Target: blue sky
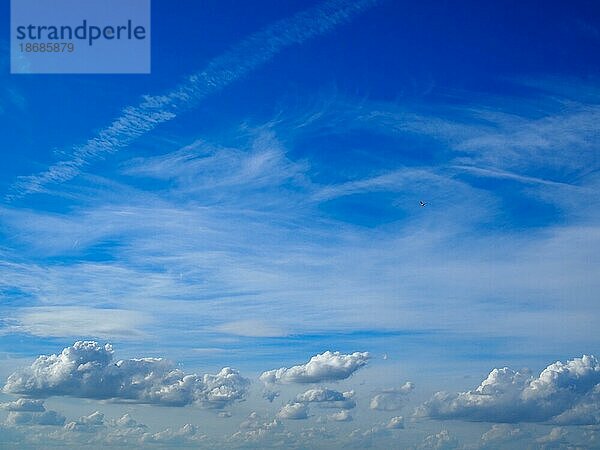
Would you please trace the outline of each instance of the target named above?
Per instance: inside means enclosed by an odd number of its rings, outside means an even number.
[[[2,42],[0,89],[1,182],[0,229],[0,374],[3,378],[0,443],[12,449],[43,442],[50,446],[191,446],[325,448],[347,446],[385,448],[541,448],[598,448],[600,365],[591,355],[598,355],[599,172],[600,66],[600,12],[594,2],[493,2],[306,1],[206,2],[153,0],[151,75],[9,75],[8,42]],[[143,392],[134,384],[141,376],[148,384]],[[277,377],[258,376],[285,367]],[[0,17],[8,28],[8,7]],[[271,403],[261,395],[278,393]]]

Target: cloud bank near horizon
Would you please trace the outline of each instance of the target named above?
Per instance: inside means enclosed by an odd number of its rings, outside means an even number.
[[[474,390],[456,393],[439,392],[417,409],[417,415],[440,420],[455,419],[459,420],[509,423],[530,422],[550,422],[563,425],[595,425],[600,423],[600,364],[594,356],[585,355],[580,358],[575,358],[565,363],[558,361],[548,366],[536,377],[527,372],[519,372],[506,367],[492,370],[486,379]]]

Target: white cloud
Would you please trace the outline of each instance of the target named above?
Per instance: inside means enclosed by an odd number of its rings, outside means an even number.
[[[31,412],[41,412],[45,411],[44,402],[43,400],[37,400],[21,398],[16,401],[5,403],[0,404],[0,408],[8,411]]]
[[[406,404],[408,395],[414,389],[414,385],[412,382],[408,382],[398,389],[391,389],[383,390],[372,398],[369,407],[374,410],[387,411],[393,411],[400,410]]]
[[[404,427],[404,418],[401,416],[396,416],[391,418],[389,422],[386,424],[386,428],[389,429],[403,429]]]
[[[97,411],[87,416],[83,416],[74,421],[67,423],[64,427],[64,433],[55,433],[52,437],[58,441],[80,443],[101,443],[107,445],[125,446],[131,448],[145,447],[150,444],[165,445],[191,445],[206,440],[206,435],[200,432],[199,428],[190,424],[186,424],[179,428],[167,428],[160,431],[149,431],[147,426],[138,422],[127,413],[116,420],[106,419],[103,413]]]
[[[348,410],[344,410],[337,412],[330,415],[328,417],[330,420],[338,422],[348,422],[353,420],[353,418],[351,414],[350,414]]]
[[[4,387],[4,392],[17,393],[34,397],[45,397],[55,395],[62,395],[87,398],[126,400],[154,404],[174,406],[182,406],[194,403],[210,408],[221,408],[235,401],[244,399],[246,394],[249,381],[232,368],[223,368],[218,374],[206,374],[202,376],[194,374],[186,374],[169,361],[159,358],[144,358],[113,361],[113,348],[109,343],[103,346],[93,341],[78,341],[73,346],[65,348],[60,355],[39,356],[31,365],[10,375]]]
[[[138,422],[127,413],[116,419],[107,419],[103,413],[98,410],[86,416],[82,416],[77,419],[67,423],[63,428],[62,432],[56,432],[48,436],[53,441],[57,443],[72,443],[74,448],[77,448],[84,443],[90,444],[96,449],[101,443],[105,446],[124,446],[127,448],[137,448],[142,442],[142,438],[147,435],[152,437],[153,433],[149,432],[147,426]]]
[[[191,424],[186,424],[179,429],[175,429],[168,428],[162,431],[155,433],[145,433],[140,439],[140,443],[145,444],[191,444],[206,440],[206,435],[200,432],[199,428]]]
[[[259,426],[260,418],[258,412],[254,411],[252,411],[245,420],[240,423],[239,427],[242,429],[246,429],[255,428]]]
[[[372,329],[428,329],[479,332],[483,335],[522,336],[535,339],[540,351],[557,346],[545,334],[559,342],[585,341],[592,331],[597,285],[592,269],[597,258],[598,233],[593,224],[562,227],[526,236],[501,232],[507,256],[500,261],[491,257],[490,240],[471,226],[497,218],[499,195],[469,186],[472,175],[457,174],[456,164],[475,168],[476,161],[446,161],[448,166],[397,168],[359,174],[345,182],[322,186],[326,199],[342,195],[384,191],[398,199],[394,207],[407,212],[407,228],[377,229],[376,234],[330,221],[331,217],[309,201],[322,190],[310,181],[310,165],[303,174],[310,184],[289,189],[275,176],[272,188],[264,188],[268,173],[280,174],[279,169],[296,168],[284,151],[266,148],[255,151],[252,137],[239,148],[204,152],[205,145],[141,161],[147,165],[146,175],[172,172],[204,190],[196,208],[188,208],[199,195],[191,195],[177,183],[157,193],[109,182],[117,188],[63,214],[4,209],[0,212],[19,245],[24,244],[36,255],[50,247],[55,254],[72,254],[76,240],[82,252],[106,241],[119,243],[110,250],[113,261],[97,263],[0,265],[4,283],[27,294],[37,304],[115,305],[116,312],[131,309],[143,319],[149,303],[154,314],[149,328],[144,322],[86,321],[103,338],[109,332],[125,338],[129,325],[139,331],[178,334],[180,323],[174,315],[189,317],[191,322],[211,324],[197,333],[210,332],[223,323],[225,332],[237,332],[228,323],[251,316],[258,321],[265,310],[274,311],[278,319],[302,313],[307,320],[283,323],[263,330],[240,326],[241,334],[311,333],[316,329],[342,331],[362,327]],[[14,331],[47,334],[75,335],[79,318],[75,312],[54,307],[47,318],[26,317]],[[412,125],[409,115],[392,118],[395,105],[365,104],[360,114],[374,126],[398,131]],[[233,293],[252,294],[252,302],[231,302],[226,314],[216,303],[191,309],[189,300],[199,301],[210,295],[220,300]],[[412,201],[417,191],[426,191],[434,210],[426,210],[431,223],[414,220]],[[444,317],[430,313],[440,296],[452,291],[452,306]],[[462,237],[449,264],[436,257],[459,231]],[[575,196],[577,218],[596,210],[588,197]],[[476,136],[482,127],[453,123],[454,135]],[[484,161],[496,173],[529,173]],[[293,139],[283,132],[280,141],[289,145],[289,155],[294,154]],[[20,321],[30,309],[17,307],[10,314]],[[399,276],[406,280],[397,302],[395,283]],[[420,117],[421,127],[439,128],[426,117]],[[229,190],[224,193],[219,185],[211,190],[211,182],[221,179]],[[554,322],[542,329],[532,326],[542,320]],[[480,303],[482,297],[504,299],[499,302]],[[71,318],[60,323],[55,319],[63,312]],[[527,305],[511,301],[527,295]],[[376,110],[389,108],[387,120]],[[242,142],[248,138],[237,135],[231,141]],[[542,275],[547,282],[542,287],[536,282]],[[534,188],[547,190],[551,186],[537,184]],[[312,292],[317,284],[321,289],[318,297]],[[511,320],[491,320],[499,314]],[[95,311],[91,307],[85,317],[92,317]],[[297,170],[286,173],[288,182]],[[362,261],[359,267],[352,263],[355,258]],[[480,275],[473,280],[474,266]],[[412,254],[421,255],[415,264]],[[361,314],[368,306],[370,315]],[[566,199],[561,193],[554,200]],[[113,314],[115,320],[126,316]]]
[[[27,333],[37,336],[48,337],[72,337],[81,336],[82,330],[90,337],[117,339],[132,339],[144,337],[145,333],[141,330],[145,329],[151,321],[146,313],[121,309],[112,309],[75,306],[52,306],[48,307],[29,307],[21,309],[11,320],[13,324],[2,332]]]
[[[133,429],[146,429],[147,427],[146,425],[139,423],[128,414],[125,414],[114,422],[117,427]]]
[[[506,443],[520,438],[523,436],[523,432],[520,428],[510,424],[494,424],[489,430],[482,434],[481,438],[481,442],[484,447],[497,445],[501,443]]]
[[[489,375],[475,390],[453,394],[439,392],[417,409],[418,415],[439,419],[458,419],[474,421],[507,422],[542,422],[549,421],[564,424],[600,424],[600,365],[595,357],[585,355],[581,358],[576,358],[565,363],[559,362],[550,365],[540,373],[539,377],[534,377],[527,373],[516,372],[508,368],[494,369]]]
[[[278,418],[271,419],[260,417],[256,411],[252,411],[244,421],[239,426],[240,430],[234,433],[229,439],[233,441],[252,442],[265,442],[275,436],[281,437],[281,433],[285,430],[283,424]]]
[[[272,420],[261,420],[256,412],[252,412],[245,421],[240,424],[241,430],[233,434],[230,438],[230,440],[236,441],[240,440],[246,442],[251,442],[262,441],[270,437],[275,434],[280,433],[284,428],[282,422],[276,418]]]
[[[281,408],[277,414],[277,417],[281,419],[286,419],[299,420],[308,418],[308,409],[306,405],[302,403],[295,402],[286,404]]]
[[[0,408],[9,411],[6,421],[7,425],[17,426],[28,425],[39,425],[62,426],[66,419],[63,415],[55,411],[45,409],[43,400],[37,400],[21,398],[15,401],[0,404]]]
[[[90,433],[94,433],[105,427],[105,423],[104,418],[104,414],[98,411],[96,411],[87,416],[83,416],[76,420],[68,423],[64,427],[66,431],[73,432]]]
[[[141,438],[148,432],[148,427],[134,420],[128,413],[116,420],[110,420],[104,423],[107,425],[104,436],[101,438],[104,443],[125,446],[128,448],[132,448],[135,444],[139,443]]]
[[[352,431],[349,436],[352,448],[378,448],[391,445],[391,442],[386,440],[391,438],[391,433],[390,429],[383,427],[382,424],[377,424],[364,430],[359,428]]]
[[[16,196],[38,192],[42,192],[49,183],[58,183],[73,179],[89,164],[119,150],[163,123],[175,119],[181,110],[194,106],[197,102],[225,87],[268,61],[285,48],[323,34],[348,21],[376,4],[376,0],[349,1],[345,0],[329,0],[273,24],[251,35],[223,54],[209,62],[205,69],[188,77],[186,81],[164,95],[146,96],[139,105],[124,108],[121,116],[115,118],[111,124],[81,146],[76,147],[71,154],[71,159],[62,160],[41,173],[21,178],[16,186]]]
[[[549,433],[536,439],[536,442],[544,444],[549,444],[566,443],[566,437],[568,433],[564,428],[560,427],[553,427]]]
[[[290,368],[282,368],[265,372],[260,376],[260,380],[268,384],[283,383],[316,383],[346,379],[352,375],[358,369],[366,365],[370,357],[369,352],[357,352],[350,354],[342,354],[338,352],[325,351],[324,353],[313,356],[306,364],[294,366]]]
[[[438,433],[430,435],[426,437],[418,448],[421,450],[452,450],[458,448],[459,445],[457,440],[447,430],[443,430]]]
[[[316,403],[322,407],[326,407],[344,409],[351,409],[355,407],[356,403],[354,399],[354,391],[341,392],[329,389],[319,388],[314,389],[310,389],[301,394],[296,397],[296,402],[305,403]]]
[[[171,179],[176,181],[179,192],[208,194],[216,190],[223,192],[228,189],[251,190],[263,189],[295,181],[303,181],[306,168],[305,164],[292,161],[286,154],[286,150],[269,127],[260,128],[248,148],[224,148],[199,140],[176,151],[157,156],[134,159],[125,170],[125,174],[156,179]]]
[[[57,426],[61,426],[65,423],[66,417],[55,411],[49,410],[42,412],[32,412],[10,411],[5,422],[9,425],[17,426],[28,425],[38,425]]]

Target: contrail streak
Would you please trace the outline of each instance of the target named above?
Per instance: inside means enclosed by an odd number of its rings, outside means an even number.
[[[45,171],[32,175],[19,177],[9,198],[19,197],[38,192],[43,192],[45,186],[51,183],[65,182],[77,176],[87,165],[131,144],[136,139],[152,130],[162,123],[172,120],[180,113],[194,106],[202,99],[222,89],[268,61],[285,48],[295,44],[300,44],[311,38],[327,33],[339,25],[349,22],[354,17],[377,4],[378,0],[330,0],[281,20],[251,35],[220,56],[209,62],[205,69],[188,77],[185,81],[164,95],[152,96],[144,96],[139,105],[126,107],[113,122],[84,144],[73,148],[69,158],[53,164]]]

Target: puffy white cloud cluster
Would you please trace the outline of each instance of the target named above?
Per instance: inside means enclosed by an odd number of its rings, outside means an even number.
[[[408,382],[398,389],[390,389],[384,390],[374,396],[371,400],[369,407],[374,410],[387,411],[396,411],[402,409],[405,405],[408,399],[408,395],[414,389],[414,385],[412,382]]]
[[[302,403],[294,402],[286,404],[281,408],[277,414],[277,418],[282,419],[300,420],[308,418],[308,407]]]
[[[96,411],[91,414],[87,416],[83,416],[76,420],[68,423],[64,427],[66,431],[86,433],[94,433],[98,431],[105,426],[104,418],[104,414],[98,411]]]
[[[179,428],[167,428],[160,431],[150,432],[147,426],[136,421],[128,413],[117,419],[106,419],[103,413],[97,411],[89,415],[84,416],[66,424],[63,429],[63,434],[56,433],[51,437],[63,442],[70,442],[74,444],[89,443],[112,445],[129,448],[145,448],[150,444],[156,444],[160,446],[169,445],[193,445],[205,440],[207,436],[200,432],[199,428],[190,424],[186,424]]]
[[[5,424],[0,424],[0,448],[5,448],[2,444],[11,444],[6,448],[38,448],[42,447],[84,449],[111,448],[115,447],[132,449],[137,448],[147,448],[154,443],[159,448],[170,448],[182,446],[196,447],[201,443],[204,448],[217,448],[216,443],[209,444],[207,436],[196,426],[187,424],[179,428],[168,428],[158,431],[149,431],[147,426],[136,421],[128,413],[117,419],[107,419],[103,413],[96,411],[65,424],[65,419],[62,415],[59,420],[49,420],[57,414],[53,411],[39,411],[40,401],[24,400],[2,404],[2,408],[9,410],[9,417]],[[63,426],[62,428],[45,428],[38,425]],[[36,425],[36,428],[23,428],[28,425]],[[34,415],[32,420],[27,415]]]
[[[369,352],[355,352],[351,354],[342,354],[338,352],[325,351],[324,353],[313,356],[306,364],[298,365],[288,368],[283,368],[267,371],[260,376],[260,380],[267,384],[272,384],[279,383],[283,384],[294,383],[317,383],[340,380],[348,378],[358,369],[366,365],[370,357]]]
[[[60,355],[39,356],[30,366],[10,375],[4,387],[4,392],[19,394],[35,397],[45,397],[55,395],[63,395],[86,398],[127,400],[144,403],[173,406],[182,406],[194,403],[210,408],[221,408],[235,401],[245,399],[249,381],[232,368],[223,368],[218,374],[206,374],[202,376],[194,374],[186,374],[169,361],[161,358],[144,358],[113,361],[113,350],[111,344],[101,345],[92,341],[78,341],[73,346],[65,348]]]
[[[351,409],[355,407],[357,402],[353,399],[355,392],[353,391],[341,392],[329,389],[319,388],[314,389],[310,389],[301,394],[296,397],[296,402],[305,403],[318,403],[320,407],[326,407],[344,409]]]
[[[558,362],[550,365],[540,373],[539,377],[534,377],[527,373],[516,372],[508,368],[494,369],[484,381],[474,390],[453,394],[439,392],[417,409],[418,415],[439,419],[455,419],[511,423],[522,422],[550,422],[567,425],[600,424],[600,365],[595,356],[584,356],[564,363]]]
[[[66,418],[61,414],[55,411],[45,409],[43,400],[35,400],[22,398],[12,402],[0,404],[0,408],[9,411],[6,420],[6,424],[13,426],[36,425],[61,426],[65,423]]]

